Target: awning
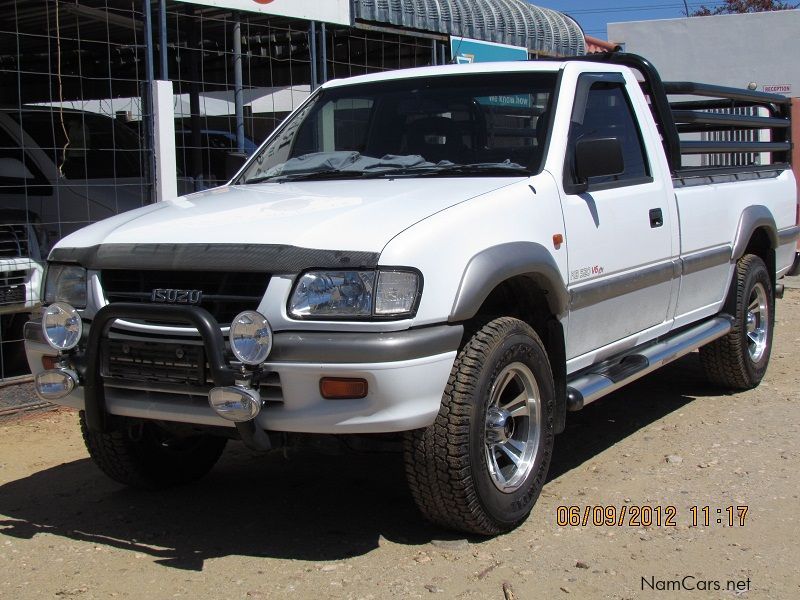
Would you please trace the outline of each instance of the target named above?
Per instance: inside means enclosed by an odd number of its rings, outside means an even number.
[[[578,24],[571,17],[554,10],[537,7],[522,0],[354,0],[354,18],[359,21],[393,25],[399,27],[527,47],[530,51],[547,55],[565,56],[585,54],[586,48],[584,33]]]

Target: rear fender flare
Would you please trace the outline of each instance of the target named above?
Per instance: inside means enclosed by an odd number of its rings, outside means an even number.
[[[731,256],[733,263],[743,256],[748,245],[755,231],[761,228],[765,229],[769,239],[771,247],[774,249],[778,246],[778,237],[777,228],[774,217],[768,208],[762,205],[751,205],[744,209],[740,218],[734,238],[733,248]]]

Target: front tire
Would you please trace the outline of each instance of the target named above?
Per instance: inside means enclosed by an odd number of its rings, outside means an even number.
[[[404,448],[407,479],[416,504],[427,519],[445,527],[476,534],[493,535],[513,530],[527,518],[544,484],[549,467],[554,441],[554,383],[546,351],[536,332],[523,321],[503,316],[487,323],[468,339],[457,356],[434,425],[407,433]]]
[[[98,433],[88,429],[84,414],[81,410],[80,417],[81,429],[86,447],[95,464],[111,479],[128,486],[141,489],[157,489],[189,483],[200,478],[209,472],[221,455],[227,442],[226,438],[200,434],[186,437],[178,437],[150,422],[125,419],[119,420],[115,428],[105,433]]]
[[[727,310],[734,318],[734,326],[727,335],[701,348],[700,357],[708,378],[711,382],[724,387],[743,390],[756,387],[765,375],[770,358],[774,325],[774,312],[775,304],[773,287],[769,273],[762,259],[755,255],[745,255],[737,263],[734,283],[735,298],[731,298]]]

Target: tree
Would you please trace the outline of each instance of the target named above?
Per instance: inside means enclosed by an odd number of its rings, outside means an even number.
[[[750,13],[770,11],[786,10],[795,9],[800,7],[800,3],[796,3],[778,2],[774,0],[724,0],[724,4],[720,6],[709,8],[704,5],[690,15],[693,16],[703,16],[725,14]]]

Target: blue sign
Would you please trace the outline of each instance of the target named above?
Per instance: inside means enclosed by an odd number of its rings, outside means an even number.
[[[452,58],[454,63],[461,64],[484,62],[515,61],[523,61],[528,59],[528,48],[458,37],[451,37],[450,41]]]

